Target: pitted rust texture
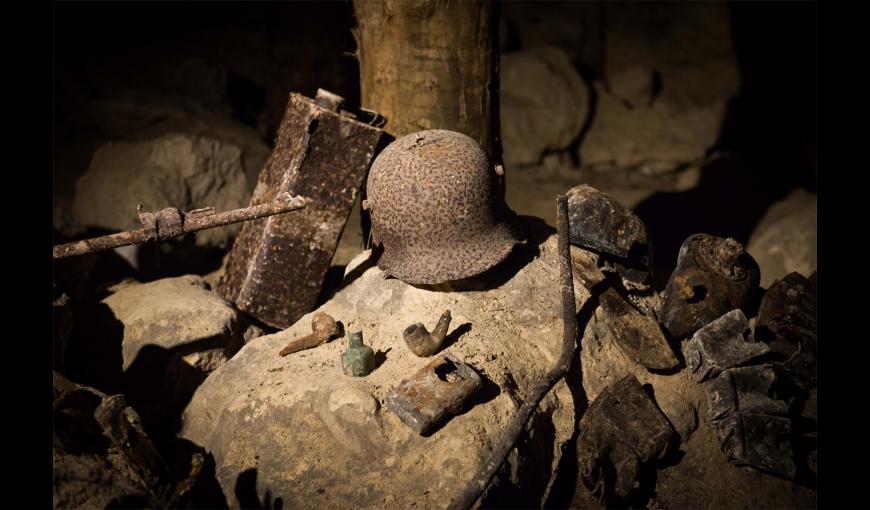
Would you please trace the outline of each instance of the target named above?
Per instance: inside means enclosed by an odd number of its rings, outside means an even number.
[[[495,169],[479,144],[464,134],[445,130],[430,130],[407,135],[391,143],[373,162],[367,183],[367,200],[364,206],[371,211],[373,243],[383,245],[384,252],[377,265],[387,273],[411,284],[433,284],[462,279],[482,273],[505,259],[522,237],[514,224],[514,214],[506,206]]]
[[[756,336],[761,340],[767,341],[772,351],[780,354],[784,359],[781,366],[802,385],[808,389],[816,385],[817,318],[817,297],[815,284],[798,273],[791,273],[781,280],[775,281],[768,290],[761,302],[756,327]]]
[[[762,342],[755,341],[749,333],[749,322],[741,310],[735,309],[710,323],[697,331],[689,341],[682,344],[687,367],[694,375],[697,382],[717,377],[724,370],[741,365],[767,354],[769,350],[768,346]]]
[[[404,380],[386,396],[386,402],[390,409],[408,426],[419,434],[424,434],[448,414],[455,414],[460,411],[466,400],[482,386],[481,378],[471,366],[459,360],[450,354],[445,354],[435,358],[411,377]]]
[[[225,273],[217,287],[221,295],[241,310],[274,327],[287,328],[312,309],[319,293],[346,221],[383,132],[344,114],[318,105],[310,99],[291,92],[287,110],[278,132],[274,150],[261,173],[251,201],[252,205],[268,202],[284,191],[312,199],[303,214],[286,214],[249,222],[244,225],[230,252]]]
[[[733,239],[725,239],[705,234],[695,234],[686,239],[680,249],[677,265],[666,286],[659,318],[667,330],[676,338],[690,337],[699,329],[731,310],[744,307],[748,299],[758,288],[760,273],[757,263],[744,249],[742,245]]]

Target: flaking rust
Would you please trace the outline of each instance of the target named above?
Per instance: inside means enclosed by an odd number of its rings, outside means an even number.
[[[288,327],[313,308],[353,204],[383,134],[382,130],[360,121],[342,108],[343,99],[321,89],[314,100],[292,92],[276,139],[275,148],[262,171],[251,201],[252,205],[267,202],[280,193],[302,194],[312,200],[304,215],[284,215],[245,224],[231,249],[225,273],[217,286],[221,295],[241,310],[269,325],[280,328]]]
[[[455,414],[459,412],[466,400],[482,386],[482,379],[471,366],[459,360],[450,354],[445,354],[435,358],[411,377],[403,381],[386,396],[387,405],[404,423],[419,434],[424,434],[449,414]]]
[[[699,329],[733,309],[744,307],[752,294],[757,290],[760,278],[760,271],[757,263],[735,239],[726,239],[705,234],[696,234],[687,238],[681,246],[676,267],[667,284],[659,317],[666,329],[676,338],[686,338],[691,336]]]

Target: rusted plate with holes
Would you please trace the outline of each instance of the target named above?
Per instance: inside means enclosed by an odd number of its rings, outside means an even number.
[[[315,100],[291,92],[288,107],[279,129],[274,149],[260,176],[250,204],[255,205],[270,201],[283,192],[307,197],[312,200],[303,213],[284,214],[245,223],[230,252],[226,270],[218,286],[221,295],[241,310],[269,325],[281,328],[288,327],[313,308],[349,214],[383,134],[382,130],[360,121],[353,114],[341,110],[342,98],[320,90]]]
[[[386,396],[387,406],[407,425],[419,434],[425,434],[448,414],[455,414],[460,411],[466,400],[482,386],[482,380],[472,367],[449,354],[445,354],[435,358],[411,377],[405,380]]]

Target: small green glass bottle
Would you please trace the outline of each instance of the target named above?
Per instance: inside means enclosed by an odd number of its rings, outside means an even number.
[[[365,376],[369,374],[374,370],[375,364],[374,352],[372,348],[363,344],[361,331],[349,333],[348,340],[349,346],[346,352],[342,354],[341,358],[343,370],[346,375],[357,377]]]

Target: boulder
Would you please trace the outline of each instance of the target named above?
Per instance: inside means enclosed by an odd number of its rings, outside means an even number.
[[[764,215],[749,238],[747,250],[757,261],[761,269],[761,287],[769,288],[775,280],[782,279],[794,271],[808,278],[817,268],[817,202],[816,195],[799,188],[780,201],[773,204]]]
[[[147,141],[172,132],[182,133],[192,136],[205,136],[236,146],[241,150],[241,161],[245,172],[249,192],[253,191],[260,173],[271,151],[258,132],[253,128],[232,120],[228,116],[213,112],[192,101],[183,98],[142,92],[127,91],[107,96],[94,101],[88,111],[103,135],[111,140]],[[205,72],[193,60],[193,64],[182,66],[178,68]]]
[[[700,160],[717,141],[724,121],[728,102],[739,91],[740,77],[732,42],[728,6],[724,4],[696,3],[650,3],[607,3],[605,16],[604,73],[594,87],[598,98],[594,118],[580,148],[580,158],[583,165],[606,168],[637,168],[649,173],[663,173]]]
[[[543,153],[565,149],[577,139],[588,114],[589,93],[583,80],[565,53],[557,47],[544,46],[513,53],[507,53],[501,56],[500,84],[501,131],[505,163],[518,165],[539,163]]]
[[[355,262],[341,289],[319,309],[342,323],[346,332],[361,331],[377,356],[375,370],[365,378],[344,376],[339,359],[349,343],[346,335],[316,348],[280,357],[279,352],[289,341],[309,334],[312,312],[286,330],[252,340],[200,385],[183,414],[182,437],[200,445],[215,456],[217,476],[232,507],[238,508],[244,500],[281,499],[285,507],[427,508],[444,508],[478,469],[505,432],[531,385],[551,369],[560,354],[562,330],[555,235],[537,247],[523,247],[499,268],[511,268],[504,283],[484,283],[480,286],[414,286],[386,276],[371,260]],[[432,323],[447,308],[454,318],[443,351],[472,366],[482,378],[482,387],[462,408],[422,436],[404,424],[385,404],[386,395],[431,360],[417,357],[406,346],[401,333],[413,322]],[[574,393],[563,380],[546,396],[533,419],[528,438],[518,444],[518,454],[510,457],[499,486],[520,487],[527,500],[516,502],[522,506],[539,506],[546,496],[553,470],[560,460],[562,449],[574,431]],[[239,484],[254,477],[256,494],[239,493]]]
[[[112,142],[102,145],[95,153],[88,169],[77,181],[73,212],[76,224],[117,231],[141,228],[136,212],[137,205],[142,204],[146,211],[155,211],[168,207],[175,207],[185,211],[210,206],[219,212],[247,206],[250,199],[239,147],[212,138],[173,133],[149,141],[135,142]],[[237,224],[201,231],[195,234],[197,245],[226,247],[241,227]]]
[[[210,372],[228,360],[242,345],[249,326],[247,320],[218,295],[210,291],[202,278],[192,275],[163,279],[143,284],[126,284],[102,301],[110,308],[116,319],[123,324],[123,341],[122,345],[123,369],[127,370],[136,359],[143,347],[153,345],[181,354],[188,364],[204,372]]]
[[[707,151],[717,141],[724,118],[726,106],[725,101],[682,108],[661,98],[650,104],[645,104],[635,107],[627,105],[624,101],[610,92],[600,83],[595,83],[595,88],[598,99],[595,117],[581,143],[580,152],[581,165],[600,170],[631,168],[650,174],[669,173],[684,164],[694,163],[702,159]]]

